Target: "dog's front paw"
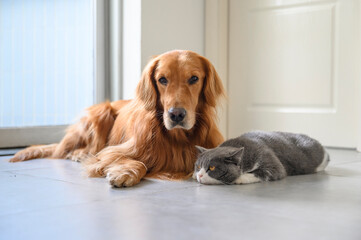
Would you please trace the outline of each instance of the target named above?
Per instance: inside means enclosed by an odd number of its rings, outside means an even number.
[[[111,186],[116,187],[130,187],[135,185],[139,183],[141,180],[146,174],[147,170],[146,166],[142,163],[138,161],[132,160],[126,160],[119,164],[120,165],[115,165],[111,167],[106,170],[106,177],[108,180]]]
[[[124,187],[129,187],[133,186],[138,183],[139,183],[140,179],[135,175],[128,172],[118,172],[114,173],[108,172],[106,177],[109,182],[111,186],[119,188]]]

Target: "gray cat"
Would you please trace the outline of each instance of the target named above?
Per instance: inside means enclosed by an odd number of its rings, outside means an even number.
[[[329,161],[329,156],[322,145],[316,140],[305,135],[280,132],[268,132],[256,131],[244,134],[237,138],[231,139],[226,141],[216,148],[212,149],[206,149],[202,147],[196,146],[199,152],[198,158],[195,164],[194,179],[203,184],[244,184],[265,181],[272,181],[281,179],[291,175],[297,175],[314,173],[324,170]]]

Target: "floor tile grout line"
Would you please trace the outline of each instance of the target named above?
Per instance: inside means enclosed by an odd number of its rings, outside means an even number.
[[[3,169],[5,170],[1,169],[0,172],[1,174],[1,172],[16,171],[28,171],[33,170],[46,169],[50,169],[53,167],[40,167],[36,168],[22,169]]]
[[[77,203],[61,205],[50,207],[39,209],[34,209],[29,211],[25,211],[14,213],[3,214],[2,216],[0,213],[0,218],[12,215],[18,215],[41,211],[46,211],[54,209],[58,209],[76,206],[81,205],[85,205],[98,203],[103,202],[108,202],[115,201],[123,199],[127,199],[137,198],[141,196],[152,194],[157,194],[169,191],[170,192],[176,191],[179,190],[188,189],[198,187],[204,187],[201,185],[194,185],[196,186],[192,186],[177,188],[170,189],[158,191],[149,192],[131,196],[117,196],[110,199],[100,199],[81,203]]]
[[[10,171],[6,171],[6,172],[17,175],[28,176],[28,177],[44,179],[56,181],[61,182],[68,183],[78,186],[83,186],[85,185],[74,183],[75,182],[71,182],[59,179],[51,178],[42,176],[38,176],[30,174],[24,173],[17,173],[12,171],[14,170],[8,170]]]
[[[346,176],[331,174],[327,174],[327,176],[335,177],[342,178],[356,178],[354,177]]]
[[[12,174],[16,174],[30,177],[37,178],[52,180],[61,182],[68,183],[78,186],[82,186],[88,188],[92,188],[92,187],[85,184],[78,183],[64,180],[56,178],[45,177],[43,176],[39,176],[29,173],[19,173],[15,171],[20,171],[18,170],[8,170],[6,171],[2,171]],[[36,169],[33,170],[42,169],[49,169],[47,168],[38,168]],[[26,171],[30,171],[34,169],[26,169]],[[109,185],[108,182],[106,182],[103,184]],[[105,179],[105,177],[101,178],[96,178],[99,179]],[[182,188],[186,188],[188,187],[184,187]]]
[[[336,163],[328,166],[335,166],[348,164],[357,163],[361,163],[361,160],[355,160],[346,162]],[[327,167],[326,168],[327,170]]]

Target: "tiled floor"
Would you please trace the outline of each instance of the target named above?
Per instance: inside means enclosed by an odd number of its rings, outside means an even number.
[[[291,177],[275,182],[228,186],[205,186],[192,181],[174,182],[151,180],[144,180],[137,187],[122,189],[111,189],[105,179],[91,179],[81,176],[81,164],[65,160],[36,160],[14,164],[6,162],[8,157],[0,157],[0,240],[21,239],[123,239],[207,239],[324,239],[361,240],[361,155],[354,151],[329,149],[331,157],[331,163],[324,173]]]

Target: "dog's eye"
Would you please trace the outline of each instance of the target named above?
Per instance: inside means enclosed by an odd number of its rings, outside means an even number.
[[[197,76],[192,76],[188,81],[189,84],[192,85],[196,83],[197,81],[198,83],[198,79],[199,80]]]
[[[167,85],[168,81],[165,77],[161,77],[158,81],[159,81],[159,83],[163,85]]]

